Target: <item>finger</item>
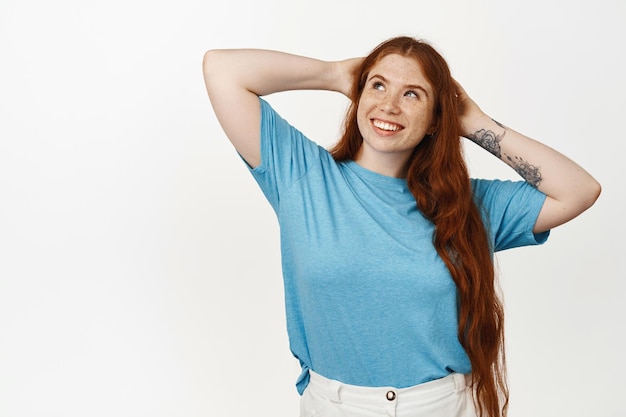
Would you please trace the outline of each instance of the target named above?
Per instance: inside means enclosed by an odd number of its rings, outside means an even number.
[[[453,81],[455,85],[456,89],[456,97],[460,97],[467,96],[467,94],[463,87],[461,85],[457,80],[453,78]]]

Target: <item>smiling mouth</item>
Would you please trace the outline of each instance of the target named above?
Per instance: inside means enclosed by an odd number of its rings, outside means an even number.
[[[394,132],[399,131],[403,129],[403,127],[399,125],[375,119],[373,119],[372,122],[373,126],[374,126],[379,129],[390,132]]]

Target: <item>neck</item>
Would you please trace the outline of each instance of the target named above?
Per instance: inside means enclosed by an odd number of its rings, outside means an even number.
[[[382,175],[398,178],[406,178],[407,170],[408,157],[392,154],[377,155],[374,157],[363,152],[363,148],[361,148],[354,159],[355,162],[364,168]]]

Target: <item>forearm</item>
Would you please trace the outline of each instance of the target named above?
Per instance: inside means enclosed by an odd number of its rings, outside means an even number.
[[[337,62],[331,62],[275,51],[255,49],[232,49],[230,50],[213,50],[206,53],[204,63],[204,73],[208,83],[232,83],[259,96],[283,91],[313,89],[344,92],[345,77]]]
[[[576,163],[564,155],[548,146],[528,137],[485,116],[472,125],[463,127],[468,132],[467,137],[509,165],[526,181],[531,185],[537,188],[553,200],[550,204],[558,205],[558,209],[552,211],[555,216],[545,216],[544,220],[551,217],[547,223],[551,227],[573,218],[591,206],[597,198],[600,192],[600,185],[589,173]]]
[[[542,143],[528,137],[485,116],[481,121],[467,131],[474,131],[467,137],[506,163],[516,171],[527,182],[553,198],[560,200],[580,189],[595,189],[597,183],[593,177],[577,164],[559,152]]]

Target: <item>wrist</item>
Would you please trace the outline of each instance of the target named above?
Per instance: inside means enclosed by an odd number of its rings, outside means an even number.
[[[497,132],[495,133],[499,134],[506,129],[487,115],[483,113],[481,113],[471,118],[461,120],[461,135],[467,138],[472,139],[472,135],[475,135],[479,131],[483,130]]]
[[[352,58],[334,62],[334,71],[336,86],[336,90],[351,99],[351,96],[354,80],[357,74],[358,69],[362,61],[362,58]]]
[[[469,139],[498,158],[502,158],[500,143],[504,138],[507,132],[507,128],[498,122],[485,115],[484,116],[474,121],[463,136]]]

